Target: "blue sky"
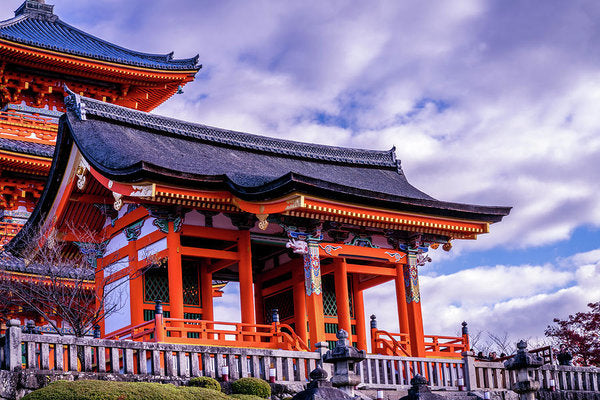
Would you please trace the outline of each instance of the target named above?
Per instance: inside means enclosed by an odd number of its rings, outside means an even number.
[[[479,204],[514,206],[512,214],[491,228],[491,233],[475,241],[455,243],[451,252],[432,251],[433,262],[420,270],[425,327],[428,333],[454,334],[464,318],[474,330],[509,331],[515,337],[540,337],[551,320],[584,309],[587,302],[600,300],[600,91],[600,4],[596,1],[424,1],[324,2],[149,0],[54,0],[56,13],[67,22],[107,40],[140,51],[166,53],[174,50],[176,58],[199,54],[204,67],[195,80],[155,112],[216,126],[278,137],[352,147],[388,149],[395,145],[405,173],[412,184],[440,200]],[[377,310],[382,327],[395,331],[396,323],[393,286],[388,285],[367,295],[367,314]],[[221,303],[223,313],[237,314],[234,287]],[[4,1],[3,17],[9,18],[20,1]]]

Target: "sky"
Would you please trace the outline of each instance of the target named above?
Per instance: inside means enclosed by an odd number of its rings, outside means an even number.
[[[472,331],[508,332],[512,338],[539,338],[552,319],[583,310],[589,302],[600,300],[600,29],[600,1],[470,1],[283,1],[122,0],[47,0],[64,21],[104,39],[135,50],[154,53],[175,52],[175,57],[186,58],[198,54],[203,67],[193,82],[155,111],[160,114],[235,130],[316,143],[384,150],[394,146],[407,178],[414,186],[440,200],[486,205],[513,206],[511,214],[476,241],[455,241],[451,252],[431,251],[432,262],[419,270],[425,330],[427,334],[457,335],[464,319]],[[393,283],[366,292],[366,313],[376,313],[381,328],[398,331]],[[220,315],[239,315],[235,285],[218,303]],[[3,1],[2,19],[10,18],[20,1]]]

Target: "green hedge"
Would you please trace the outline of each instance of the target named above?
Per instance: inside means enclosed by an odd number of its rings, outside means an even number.
[[[218,391],[221,391],[221,386],[219,382],[215,379],[210,377],[197,377],[190,379],[190,380],[188,384],[189,386],[206,388],[206,389],[210,389]]]
[[[242,400],[264,400],[263,398],[255,395],[241,394],[231,394],[230,397],[235,399]]]
[[[131,382],[117,382],[90,380],[70,381],[58,381],[25,396],[22,400],[200,400],[229,400],[229,396],[217,391],[199,387],[177,387],[171,384]]]
[[[271,388],[268,382],[258,378],[246,377],[248,378],[242,378],[232,383],[232,389],[233,393],[239,394],[252,395],[267,399],[271,396]]]

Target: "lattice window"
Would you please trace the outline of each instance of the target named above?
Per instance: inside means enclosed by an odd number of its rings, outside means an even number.
[[[324,315],[329,316],[337,316],[337,310],[334,274],[328,274],[323,276],[322,277],[322,289],[323,307]],[[352,291],[352,280],[348,276],[348,289],[349,299],[350,317],[354,319],[354,309]]]
[[[150,310],[144,309],[143,311],[143,315],[144,321],[149,321],[154,319],[155,317],[155,310]],[[166,318],[170,318],[170,312],[165,310],[164,312],[163,310],[163,317]]]
[[[293,289],[287,290],[265,298],[264,301],[264,307],[265,323],[272,323],[272,314],[271,309],[277,308],[279,312],[280,321],[295,317],[294,316]]]
[[[152,268],[144,273],[144,300],[147,302],[152,302],[159,300],[163,303],[169,303],[168,277],[167,268],[159,267],[157,268]]]
[[[200,298],[199,281],[198,266],[195,264],[183,266],[182,270],[183,300],[185,305],[200,305]]]

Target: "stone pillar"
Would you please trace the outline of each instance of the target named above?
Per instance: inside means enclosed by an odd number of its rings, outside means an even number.
[[[475,360],[475,354],[470,351],[466,351],[461,354],[463,358],[464,362],[464,377],[465,387],[467,391],[472,391],[477,389],[476,387],[477,383],[476,379]]]
[[[5,349],[4,347],[5,357],[4,357],[6,368],[10,371],[17,371],[22,369],[22,358],[21,335],[22,334],[20,321],[16,319],[12,319],[7,323]]]
[[[334,365],[334,373],[331,380],[332,385],[347,393],[349,396],[354,397],[354,389],[360,382],[360,377],[357,373],[357,366],[362,360],[366,358],[366,352],[357,350],[354,346],[350,346],[348,338],[349,336],[347,332],[343,330],[339,330],[336,336],[338,340],[334,349],[327,352],[322,360],[326,363],[330,363]]]
[[[532,378],[533,374],[529,371],[540,368],[543,364],[543,360],[540,356],[532,354],[527,351],[527,344],[525,341],[521,340],[517,345],[518,350],[516,355],[504,363],[505,368],[508,370],[517,370],[517,381],[512,385],[511,389],[515,392],[519,394],[520,400],[535,400],[535,394],[540,388],[540,383]]]

